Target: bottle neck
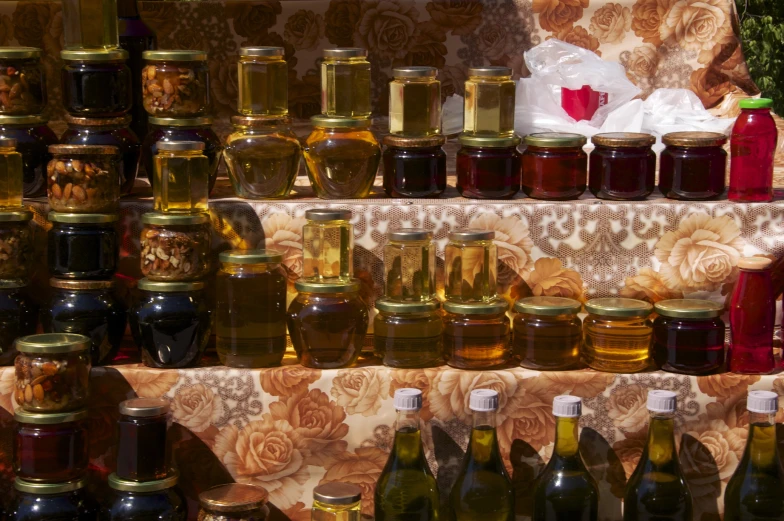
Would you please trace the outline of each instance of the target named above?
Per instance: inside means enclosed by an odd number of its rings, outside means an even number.
[[[778,450],[777,446],[775,416],[771,414],[750,412],[750,418],[749,433],[744,456],[747,465],[759,468],[776,466],[778,460]]]
[[[473,460],[478,463],[487,463],[492,461],[496,458],[500,459],[500,454],[496,437],[496,415],[495,411],[473,411],[473,427],[471,437],[469,443],[469,452]]]
[[[420,414],[418,410],[398,410],[395,426],[397,432],[411,432],[420,430]]]
[[[473,429],[495,429],[496,425],[496,411],[473,411]]]
[[[553,456],[563,458],[571,458],[577,455],[579,451],[579,447],[578,428],[579,418],[563,417],[556,417],[556,436]]]
[[[665,413],[651,412],[646,448],[647,458],[653,465],[660,466],[666,465],[676,461],[675,456],[674,417],[674,413]]]
[[[416,465],[419,462],[424,461],[424,455],[421,437],[421,431],[419,411],[414,411],[398,410],[395,428],[396,430],[393,451],[393,458],[396,459],[399,465],[408,466]]]

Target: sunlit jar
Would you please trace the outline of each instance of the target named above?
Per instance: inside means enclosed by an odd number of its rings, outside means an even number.
[[[240,49],[238,64],[238,100],[237,111],[242,115],[248,116],[252,115],[272,117],[285,117],[288,113],[288,67],[284,57],[285,52],[283,47],[244,47]]]
[[[496,298],[497,292],[496,284],[497,276],[497,248],[494,243],[495,231],[466,229],[450,232],[448,236],[449,240],[445,249],[445,296],[447,300],[457,302],[483,301],[487,302]]]
[[[330,482],[316,486],[313,490],[313,502],[311,512],[311,521],[361,521],[361,500],[362,490],[359,486],[352,483]]]
[[[87,478],[61,483],[43,483],[29,482],[16,478],[14,485],[16,493],[10,507],[8,518],[15,521],[48,521],[56,519],[75,521],[94,521],[98,514],[98,505],[86,489]]]
[[[388,241],[384,248],[385,296],[397,301],[427,302],[435,298],[435,282],[436,248],[433,238],[433,232],[421,229],[409,228],[405,228],[388,232],[387,237]]]
[[[14,361],[15,371],[15,401],[20,408],[28,412],[48,414],[86,408],[89,391],[89,375],[91,364],[89,351],[91,346],[89,338],[79,334],[61,333],[31,335],[17,339],[15,345],[19,354]]]
[[[289,306],[287,314],[287,324],[292,343],[301,364],[305,367],[321,369],[331,369],[348,367],[356,361],[363,347],[368,327],[368,311],[359,294],[360,286],[359,281],[313,283],[300,280],[294,284],[298,294]]]
[[[557,297],[541,296],[520,299],[514,304],[513,333],[513,351],[515,358],[519,360],[521,366],[531,369],[547,371],[556,371],[576,369],[581,366],[582,323],[577,315],[582,307],[581,303],[573,299]]]
[[[119,47],[118,12],[116,3],[109,0],[94,0],[88,3],[77,0],[63,0],[62,5],[62,27],[65,47],[69,49],[114,49]]]
[[[440,81],[436,80],[437,71],[436,67],[412,66],[393,69],[394,78],[390,84],[389,115],[389,130],[391,134],[407,137],[425,137],[441,134],[441,102]]]
[[[16,139],[17,143],[15,149],[22,155],[23,167],[23,185],[24,197],[39,197],[46,194],[46,166],[52,158],[48,150],[49,145],[58,143],[57,135],[46,125],[47,120],[42,116],[10,116],[0,115],[0,137]]]
[[[154,519],[162,521],[187,521],[187,500],[177,486],[179,479],[179,473],[173,470],[170,475],[161,479],[142,482],[122,479],[115,474],[111,474],[108,478],[108,485],[112,490],[110,499],[104,502],[101,514],[98,518],[104,521],[133,521],[141,519]]]
[[[443,318],[444,327],[443,344],[446,361],[448,365],[459,369],[484,370],[503,367],[512,360],[512,352],[510,342],[511,332],[510,321],[506,314],[509,307],[506,301],[498,299],[486,302],[462,303],[447,301],[443,304],[444,313]]]
[[[522,190],[528,197],[545,200],[565,200],[576,199],[585,191],[587,182],[588,158],[582,147],[586,144],[587,138],[578,134],[548,132],[531,134],[524,138],[525,150],[522,155]]]
[[[388,298],[376,299],[375,306],[378,312],[374,320],[374,353],[386,366],[398,368],[422,368],[442,365],[444,361],[442,336],[443,324],[439,310],[439,303],[436,299],[419,302],[399,302]]]
[[[62,98],[65,110],[73,116],[86,117],[104,117],[108,118],[122,116],[130,110],[133,102],[131,72],[126,63],[129,54],[120,48],[111,50],[63,50],[60,54],[64,63],[61,74]]]
[[[142,215],[143,228],[140,237],[140,260],[142,274],[151,281],[172,282],[192,281],[201,279],[210,273],[210,261],[212,229],[209,214],[165,214],[149,212]]]
[[[269,507],[267,506],[268,494],[267,490],[259,486],[236,483],[229,483],[211,488],[199,494],[200,510],[198,516],[198,521],[267,521],[269,514]]]
[[[231,120],[235,131],[227,137],[224,153],[230,180],[236,194],[240,197],[251,199],[273,199],[284,198],[288,196],[295,182],[299,169],[301,154],[301,147],[298,139],[291,129],[288,120],[284,119],[275,120],[268,117],[244,116],[233,116]]]
[[[585,305],[585,310],[590,314],[583,320],[583,340],[584,344],[583,357],[588,366],[598,371],[617,373],[632,373],[644,370],[650,365],[651,346],[653,327],[649,317],[653,308],[651,304],[640,300],[625,298],[599,298],[588,301]]]
[[[324,117],[368,118],[371,114],[371,68],[367,58],[367,50],[360,48],[337,48],[324,50],[321,65],[321,111]]]
[[[468,78],[465,83],[464,122],[463,132],[467,135],[482,135],[490,137],[514,137],[514,116],[516,84],[512,79],[512,71],[509,67],[493,66],[468,69]]]
[[[666,198],[685,200],[708,200],[717,198],[724,193],[727,164],[727,153],[723,148],[728,138],[722,134],[709,132],[677,132],[664,135],[662,141],[667,147],[660,154],[659,189]]]
[[[0,280],[0,366],[12,366],[18,353],[15,347],[16,339],[25,336],[35,334],[38,321],[38,306],[26,290],[26,283],[19,280]]]
[[[207,62],[207,53],[197,50],[149,50],[142,53],[145,65],[142,71],[142,88],[144,109],[152,116],[167,118],[192,118],[206,115],[210,107],[210,99],[209,70]]]
[[[87,409],[83,409],[72,412],[58,413],[33,413],[18,409],[14,415],[16,426],[14,452],[14,471],[18,477],[26,481],[49,483],[57,483],[77,479],[83,476],[88,466],[88,450]]]
[[[350,210],[326,208],[307,210],[305,213],[306,223],[303,227],[302,233],[303,267],[302,279],[309,282],[346,281],[351,280],[353,273],[353,255],[354,241],[353,226],[350,222],[352,215]]]
[[[153,184],[154,209],[164,213],[199,213],[206,212],[208,208],[209,186],[209,161],[203,153],[204,144],[196,141],[171,141],[158,143],[155,159],[155,178]]]
[[[37,115],[43,112],[47,103],[47,93],[45,75],[41,63],[42,49],[30,47],[1,47],[0,52],[0,104],[0,114],[7,115]]]
[[[521,139],[515,136],[506,137],[474,136],[462,133],[459,138],[461,145],[456,158],[457,189],[461,196],[468,198],[481,199],[509,199],[519,192],[521,180],[521,155],[517,149]]]
[[[447,182],[446,154],[442,147],[446,140],[444,136],[436,135],[428,137],[414,138],[386,135],[383,140],[385,147],[383,154],[383,184],[385,192],[389,197],[404,198],[434,198],[440,196],[446,188]]]
[[[634,133],[607,133],[594,135],[591,142],[596,146],[589,156],[589,188],[592,194],[600,199],[621,200],[643,200],[653,192],[655,186],[656,154],[651,148],[657,139],[650,134]]]
[[[48,266],[50,275],[60,278],[77,279],[103,279],[110,278],[115,274],[119,255],[119,240],[116,227],[119,214],[81,214],[50,212],[47,219],[53,224],[47,235]]]
[[[167,441],[167,432],[170,421],[169,400],[162,398],[134,398],[119,403],[119,419],[117,420],[116,477],[120,479],[144,482],[164,479],[169,475],[171,468],[171,456]]]
[[[112,213],[118,209],[120,194],[120,158],[118,148],[113,146],[61,145],[50,145],[49,152],[54,156],[47,166],[47,194],[50,207],[53,211],[68,213]]]
[[[725,307],[721,304],[707,300],[685,299],[672,299],[655,303],[655,311],[659,315],[654,322],[654,360],[659,368],[669,372],[691,375],[702,375],[716,373],[723,368],[725,357],[725,325],[721,318]]]
[[[335,118],[318,115],[311,118],[313,130],[306,140],[303,152],[309,179],[316,196],[323,199],[359,199],[367,197],[376,177],[381,157],[381,149],[375,137],[369,129],[370,119]]]
[[[26,280],[30,273],[32,261],[32,233],[30,223],[34,214],[26,209],[0,211],[0,279],[19,279]]]

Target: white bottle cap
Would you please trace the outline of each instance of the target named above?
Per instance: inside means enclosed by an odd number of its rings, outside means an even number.
[[[647,409],[652,412],[667,413],[674,413],[677,409],[677,396],[674,392],[663,390],[652,390],[648,392],[647,399]]]
[[[476,389],[471,392],[469,406],[472,411],[481,412],[489,412],[497,410],[499,404],[498,391],[487,389]]]
[[[775,414],[778,410],[778,396],[775,392],[758,390],[756,391],[749,391],[747,399],[747,410],[751,412],[766,414]]]
[[[582,403],[581,398],[569,395],[561,395],[555,397],[553,401],[553,415],[557,417],[578,418],[581,416]]]
[[[422,391],[417,389],[409,388],[403,388],[395,391],[394,398],[394,406],[396,410],[413,411],[419,411],[422,407]]]

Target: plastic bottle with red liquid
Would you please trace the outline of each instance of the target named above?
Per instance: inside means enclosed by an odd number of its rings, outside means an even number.
[[[772,372],[775,367],[773,352],[773,344],[776,302],[774,287],[771,276],[771,259],[754,257],[741,259],[738,263],[740,270],[739,278],[732,296],[729,313],[731,333],[728,368],[732,372],[744,374],[764,374]]]
[[[741,111],[733,127],[731,139],[731,156],[730,185],[728,195],[728,200],[743,202],[765,202],[773,200],[773,168],[778,132],[770,110],[773,103],[771,99],[743,99],[739,103]]]

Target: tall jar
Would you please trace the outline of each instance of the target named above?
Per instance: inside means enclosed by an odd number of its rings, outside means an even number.
[[[200,510],[198,516],[198,521],[267,521],[269,514],[269,508],[267,504],[269,494],[266,489],[255,485],[236,483],[229,483],[205,490],[199,494]]]
[[[119,240],[116,227],[119,214],[80,214],[49,212],[48,219],[52,225],[47,235],[48,265],[50,275],[59,278],[87,280],[85,279],[105,279],[113,277],[116,271],[119,254]]]
[[[727,154],[723,147],[727,140],[723,134],[708,132],[674,132],[663,136],[662,141],[666,146],[660,156],[659,189],[664,196],[671,199],[686,200],[711,200],[719,197],[724,193],[727,162]]]
[[[118,16],[116,0],[93,0],[89,2],[83,2],[79,0],[64,0],[62,4],[63,14],[63,33],[66,49],[114,49],[119,47]]]
[[[143,53],[145,64],[142,74],[142,88],[144,109],[152,116],[166,118],[191,118],[205,116],[210,108],[210,98],[209,71],[206,52],[197,50],[150,50]]]
[[[433,238],[433,232],[421,229],[411,228],[403,228],[387,233],[388,242],[384,247],[384,282],[385,296],[397,301],[428,302],[435,298],[435,290],[436,248]]]
[[[773,100],[765,98],[740,100],[738,104],[741,112],[733,126],[730,144],[731,153],[730,184],[727,198],[731,201],[744,202],[765,202],[773,200],[773,177],[775,157],[778,140],[778,129],[771,112]]]
[[[519,360],[522,367],[545,371],[560,371],[576,369],[581,367],[582,323],[577,315],[582,309],[581,303],[573,299],[557,297],[538,296],[524,298],[517,301],[514,306],[515,315],[513,321],[513,350],[515,358]]]
[[[588,366],[599,371],[615,373],[633,373],[645,370],[650,365],[651,346],[653,327],[649,317],[653,307],[648,303],[640,300],[624,298],[601,298],[588,301],[584,306],[589,315],[583,320],[584,358]]]
[[[404,198],[435,198],[439,196],[445,191],[447,184],[446,154],[442,147],[446,140],[444,136],[439,135],[417,138],[401,137],[393,135],[386,135],[382,141],[386,147],[383,153],[383,184],[385,192],[389,197]]]
[[[9,519],[16,521],[49,521],[55,519],[60,519],[72,521],[94,521],[98,514],[98,506],[86,489],[87,478],[62,483],[50,484],[28,482],[17,478],[14,482],[14,487],[17,492],[13,501],[10,506]]]
[[[15,279],[26,280],[30,274],[33,248],[30,222],[33,216],[32,212],[26,209],[0,211],[0,252],[0,279]]]
[[[497,294],[496,282],[497,278],[497,248],[494,242],[495,232],[486,230],[467,230],[451,231],[448,236],[449,240],[445,249],[445,296],[447,300],[457,302],[483,301],[488,302],[494,300]]]
[[[425,137],[439,135],[441,131],[441,98],[440,81],[436,80],[437,71],[436,67],[414,66],[393,68],[394,79],[390,84],[389,115],[389,130],[391,134],[406,137]]]
[[[0,104],[0,114],[25,116],[41,114],[45,110],[47,103],[47,89],[44,72],[41,62],[42,51],[38,48],[28,47],[1,47],[0,52]]]
[[[566,200],[577,199],[585,190],[587,182],[588,155],[582,150],[588,139],[579,134],[547,132],[530,134],[524,138],[525,150],[522,155],[522,190],[528,197],[545,200]]]
[[[654,322],[654,357],[657,367],[669,372],[691,375],[702,375],[715,373],[721,370],[724,364],[725,352],[725,324],[720,318],[724,311],[724,305],[712,301],[692,299],[671,299],[655,303],[655,311],[659,315]]]
[[[210,273],[210,261],[212,229],[209,214],[164,214],[149,212],[142,215],[143,228],[140,237],[140,261],[142,274],[151,281],[168,282],[197,281]]]
[[[208,211],[209,185],[209,161],[203,153],[204,143],[196,141],[170,141],[158,143],[155,159],[155,178],[153,186],[154,209],[163,213],[201,213]]]
[[[24,197],[39,197],[46,194],[46,166],[52,158],[48,150],[48,146],[59,143],[57,137],[51,129],[46,124],[47,120],[42,116],[38,115],[32,116],[12,116],[0,115],[0,137],[13,139],[17,140],[16,149],[22,155],[23,167],[23,187]]]
[[[328,482],[316,486],[313,490],[313,502],[311,512],[311,521],[361,521],[362,517],[361,499],[362,489],[357,485],[352,483]]]
[[[521,180],[521,155],[517,149],[521,139],[517,137],[474,136],[463,133],[459,138],[461,147],[457,154],[456,163],[457,182],[456,187],[461,196],[476,199],[509,199],[519,192]]]
[[[38,321],[38,305],[30,296],[25,282],[17,280],[0,280],[0,366],[6,366],[13,365],[18,352],[15,347],[16,339],[25,336],[35,334]]]
[[[305,213],[306,223],[302,228],[303,260],[303,266],[302,279],[310,282],[345,281],[351,280],[353,273],[353,250],[354,244],[353,227],[350,222],[352,215],[351,210],[325,208],[308,210]]]
[[[167,432],[170,421],[170,411],[169,400],[162,398],[134,398],[119,403],[119,418],[117,422],[116,471],[115,478],[140,482],[154,481],[166,478],[171,470],[171,456],[167,440]]]
[[[752,257],[738,260],[739,276],[731,297],[729,313],[731,340],[728,356],[728,370],[740,374],[766,374],[772,372],[776,366],[773,349],[776,307],[776,289],[772,277],[772,262],[770,258]]]
[[[458,369],[483,370],[501,368],[512,360],[512,352],[510,344],[511,329],[509,318],[505,315],[509,307],[506,301],[498,299],[486,302],[453,302],[448,300],[443,304],[444,312],[443,319],[444,327],[443,344],[447,364]]]
[[[596,146],[589,157],[589,188],[592,194],[600,199],[621,200],[642,200],[649,196],[655,188],[656,156],[651,147],[656,142],[656,138],[650,134],[632,133],[607,133],[594,135],[591,142]]]
[[[321,111],[324,116],[331,117],[360,118],[364,119],[371,115],[371,68],[367,58],[367,50],[359,48],[324,49],[321,65]]]
[[[516,84],[512,79],[512,70],[507,67],[495,66],[468,68],[468,78],[465,83],[465,104],[463,132],[467,135],[497,137],[514,137],[514,113]]]
[[[117,147],[109,146],[66,145],[50,145],[49,152],[54,156],[47,166],[47,194],[50,207],[53,211],[67,213],[112,213],[118,209],[120,194],[120,159]]]
[[[385,366],[397,368],[414,368],[435,367],[443,364],[444,360],[442,336],[443,326],[437,299],[418,302],[399,302],[388,298],[376,299],[375,306],[378,312],[374,320],[374,353]]]
[[[288,113],[288,66],[284,58],[285,52],[283,47],[244,47],[240,49],[238,65],[238,100],[237,111],[243,116],[264,116],[276,118],[286,117]]]
[[[22,207],[23,183],[22,156],[16,149],[17,141],[12,138],[4,138],[0,137],[0,210],[17,209]]]
[[[187,521],[187,501],[184,495],[176,486],[179,479],[179,474],[175,472],[170,475],[161,479],[141,482],[121,479],[115,474],[111,474],[108,479],[108,484],[112,491],[109,500],[104,502],[99,519],[103,521],[133,521],[143,518],[150,518],[165,521]]]
[[[131,72],[126,63],[129,54],[120,48],[111,50],[61,50],[61,57],[64,63],[61,76],[63,106],[67,112],[76,117],[119,117],[130,111],[133,102]]]
[[[88,466],[88,447],[87,410],[81,409],[73,412],[55,413],[33,413],[18,409],[14,415],[16,423],[14,454],[14,471],[18,478],[28,481],[43,483],[57,483],[77,479],[84,475]]]
[[[282,266],[283,254],[274,250],[230,250],[219,254],[221,266],[216,278],[216,349],[222,364],[229,367],[254,368],[280,366],[286,349],[286,304],[287,282],[286,271]]]

